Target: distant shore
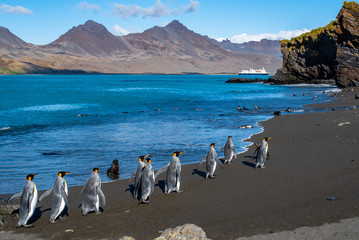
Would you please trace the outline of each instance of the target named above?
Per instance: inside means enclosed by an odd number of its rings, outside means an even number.
[[[254,161],[252,157],[255,147],[252,145],[247,152],[241,153],[235,163],[216,169],[216,179],[204,179],[206,168],[197,169],[199,164],[182,165],[182,179],[181,188],[184,192],[164,195],[165,174],[161,174],[156,181],[156,187],[148,205],[139,204],[131,195],[128,179],[103,184],[102,188],[107,199],[103,214],[82,216],[78,207],[80,202],[78,197],[82,187],[70,187],[69,218],[54,224],[48,223],[50,212],[50,197],[38,204],[38,218],[31,229],[15,229],[17,218],[10,218],[0,234],[9,234],[15,238],[23,234],[30,238],[58,239],[56,238],[95,239],[101,238],[114,239],[124,236],[132,236],[137,239],[152,239],[160,235],[159,231],[188,223],[192,223],[202,228],[210,239],[236,239],[240,237],[281,232],[307,226],[317,226],[359,216],[358,202],[359,196],[359,150],[358,146],[359,118],[358,108],[359,102],[354,95],[359,93],[359,88],[352,91],[347,90],[339,93],[333,102],[311,105],[312,108],[344,109],[339,111],[296,114],[291,114],[275,117],[262,123],[265,132],[250,137],[249,142],[258,142],[265,136],[273,137],[269,142],[270,159],[266,163],[266,169],[254,169]],[[1,195],[5,200],[9,195]]]

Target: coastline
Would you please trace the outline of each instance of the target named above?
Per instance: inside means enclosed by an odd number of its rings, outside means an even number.
[[[34,229],[15,229],[17,219],[11,218],[2,230],[6,232],[13,231],[17,234],[29,234],[38,238],[52,239],[60,237],[82,239],[95,239],[99,237],[113,239],[125,236],[132,236],[138,239],[152,239],[160,235],[159,231],[188,223],[192,223],[202,228],[210,239],[235,239],[239,237],[291,230],[305,226],[317,226],[359,216],[358,203],[359,191],[356,185],[359,179],[358,139],[356,135],[359,124],[358,110],[349,108],[359,104],[353,95],[359,91],[357,88],[353,92],[347,91],[339,93],[334,102],[309,105],[313,108],[340,108],[348,106],[348,110],[326,112],[291,114],[275,117],[261,123],[264,131],[251,137],[247,142],[259,142],[262,137],[269,136],[273,138],[269,141],[270,158],[265,169],[254,169],[253,145],[245,152],[240,154],[238,160],[232,164],[216,170],[217,179],[204,179],[205,171],[204,167],[197,170],[198,164],[182,165],[182,181],[181,188],[184,192],[167,195],[163,194],[165,174],[161,174],[157,180],[155,190],[148,205],[140,205],[131,195],[127,179],[106,183],[102,187],[107,199],[103,214],[99,215],[93,214],[83,217],[78,208],[80,201],[78,197],[82,187],[70,187],[69,219],[53,224],[48,223],[50,203],[50,197],[37,205],[41,217],[34,222]],[[339,127],[340,122],[350,122],[350,124]],[[335,201],[328,201],[327,197],[336,197]],[[64,232],[71,228],[74,232]]]

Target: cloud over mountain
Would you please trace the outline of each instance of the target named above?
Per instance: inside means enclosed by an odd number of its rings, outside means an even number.
[[[127,5],[116,3],[114,3],[114,14],[119,16],[124,19],[128,19],[139,16],[146,17],[159,17],[166,16],[177,15],[194,12],[198,9],[199,5],[199,1],[190,0],[188,4],[175,8],[171,9],[170,5],[163,3],[159,0],[157,0],[154,5],[148,8],[145,8],[138,5]]]
[[[1,10],[5,11],[5,13],[9,14],[13,14],[28,15],[32,15],[33,13],[32,11],[24,7],[20,6],[12,6],[4,4],[1,4],[0,7]]]
[[[92,4],[88,3],[85,1],[80,3],[79,2],[78,6],[81,10],[86,11],[92,11],[93,13],[97,13],[101,11],[101,7],[100,6],[96,4]]]
[[[269,33],[253,34],[249,34],[245,33],[237,35],[231,38],[230,37],[231,42],[236,43],[242,43],[252,41],[259,41],[263,39],[275,40],[290,39],[294,37],[296,37],[302,34],[310,31],[309,29],[304,28],[300,30],[286,31],[281,31],[278,33]],[[217,40],[221,40],[223,39],[219,39]]]

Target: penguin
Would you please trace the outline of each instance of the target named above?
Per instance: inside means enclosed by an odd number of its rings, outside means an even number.
[[[110,177],[116,178],[116,175],[118,178],[119,172],[119,163],[117,159],[113,160],[113,161],[110,168],[108,168],[107,173],[107,175],[112,176]]]
[[[256,164],[255,168],[265,168],[264,165],[265,161],[269,158],[268,147],[268,140],[272,138],[269,137],[265,137],[259,145],[255,144],[258,146],[256,150]]]
[[[67,206],[66,206],[68,202],[68,187],[66,182],[64,178],[65,175],[69,173],[70,172],[59,171],[61,172],[58,172],[56,180],[53,187],[42,194],[39,199],[39,202],[44,198],[49,195],[52,194],[51,201],[51,215],[49,221],[49,222],[54,223],[55,223],[58,217],[62,220],[66,218],[67,214]]]
[[[166,183],[165,188],[165,194],[169,194],[172,192],[182,192],[178,189],[180,189],[180,185],[181,165],[179,155],[183,153],[184,152],[174,152],[171,160],[167,165],[163,167],[156,173],[155,178],[157,178],[159,174],[160,174],[165,171],[167,171]]]
[[[207,171],[206,176],[206,180],[209,176],[211,178],[215,178],[214,173],[216,168],[217,162],[221,165],[222,169],[223,167],[223,163],[218,159],[217,154],[214,148],[214,147],[216,143],[211,143],[210,146],[210,148],[207,154],[204,156],[199,165],[200,168],[205,159],[206,161],[206,169]]]
[[[140,156],[138,160],[139,161],[139,165],[136,171],[135,170],[129,180],[131,184],[132,179],[134,179],[134,184],[135,188],[134,191],[133,196],[135,199],[138,198],[139,195],[138,194],[140,191],[140,176],[142,172],[146,165],[144,161],[145,161],[144,159],[149,155],[144,155],[146,156]]]
[[[16,226],[18,228],[22,226],[25,227],[33,227],[33,225],[32,224],[28,224],[29,219],[31,218],[35,210],[37,202],[38,202],[38,192],[36,186],[36,185],[33,181],[34,177],[38,174],[28,174],[26,177],[26,184],[22,192],[15,194],[8,199],[8,202],[16,198],[20,198],[19,220]]]
[[[235,159],[236,159],[237,155],[231,136],[228,136],[228,138],[226,144],[223,146],[218,155],[222,152],[223,148],[224,150],[224,157],[225,155],[224,161],[225,165],[227,162],[228,164],[232,163],[232,160]]]
[[[82,215],[86,216],[89,212],[94,211],[98,214],[102,213],[100,210],[100,199],[103,207],[104,205],[105,207],[105,196],[101,189],[101,181],[99,176],[98,173],[99,168],[94,168],[91,173],[91,175],[84,186],[80,194],[81,195],[83,195],[82,206]]]
[[[151,164],[151,160],[152,159],[148,158],[146,160],[146,165],[140,176],[140,186],[141,190],[140,203],[149,203],[149,196],[153,193],[154,187],[155,177],[153,169]]]

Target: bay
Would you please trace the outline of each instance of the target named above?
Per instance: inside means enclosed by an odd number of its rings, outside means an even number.
[[[139,155],[150,155],[154,169],[158,169],[169,162],[174,151],[185,151],[180,157],[182,164],[198,163],[207,152],[210,143],[215,142],[217,151],[225,144],[228,136],[232,136],[237,152],[245,151],[248,143],[242,141],[263,130],[258,122],[273,118],[273,111],[286,110],[289,106],[294,112],[313,111],[302,106],[315,101],[329,101],[328,93],[338,90],[334,87],[322,85],[277,86],[258,83],[240,84],[228,84],[224,81],[237,76],[221,75],[28,75],[24,76],[0,76],[0,194],[22,191],[28,173],[38,173],[34,180],[40,190],[52,187],[58,171],[71,171],[66,177],[69,186],[84,185],[92,169],[98,166],[102,181],[112,181],[105,173],[114,159],[118,159],[120,166],[120,179],[128,178],[137,167]],[[245,106],[248,110],[240,112],[236,110],[238,106]],[[243,125],[252,125],[251,129],[239,129]],[[261,109],[254,109],[255,104]]]

